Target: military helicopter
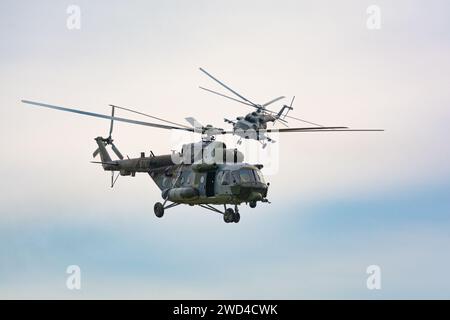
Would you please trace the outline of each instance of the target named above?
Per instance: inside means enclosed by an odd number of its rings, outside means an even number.
[[[239,205],[246,203],[252,208],[256,207],[258,202],[269,203],[267,196],[269,184],[265,180],[261,170],[264,165],[245,163],[243,154],[236,149],[227,149],[225,143],[216,140],[214,136],[226,134],[235,134],[235,130],[229,131],[209,125],[203,126],[196,119],[191,117],[186,119],[190,126],[183,125],[134,110],[114,105],[110,105],[112,109],[111,115],[102,114],[27,100],[21,100],[26,104],[110,120],[110,126],[109,135],[105,138],[100,136],[95,139],[97,147],[93,154],[94,159],[99,154],[101,161],[93,161],[93,163],[101,164],[104,170],[111,172],[111,186],[113,188],[119,176],[134,176],[138,173],[148,173],[161,191],[163,203],[159,202],[155,203],[154,210],[156,217],[161,218],[166,210],[182,204],[193,206],[197,205],[203,208],[223,215],[223,220],[227,223],[236,223],[240,221]],[[125,158],[113,142],[112,134],[115,121],[168,130],[179,130],[196,133],[200,133],[202,138],[200,142],[184,144],[180,152],[155,156],[152,151],[148,157],[142,152],[139,158]],[[115,116],[115,109],[121,109],[167,123],[163,124],[148,122]],[[354,131],[342,129],[338,127],[325,128],[293,128],[293,132],[302,132],[333,131]],[[109,144],[118,159],[113,160],[106,148]],[[217,205],[223,206],[223,210],[216,208]],[[264,130],[270,132],[276,130]]]
[[[328,127],[302,119],[288,115],[289,111],[293,110],[292,106],[295,99],[295,95],[292,99],[289,105],[283,105],[281,109],[277,112],[267,109],[269,105],[285,98],[283,95],[263,104],[254,103],[231,88],[202,68],[198,69],[237,97],[238,98],[231,97],[222,93],[200,86],[199,88],[206,91],[226,98],[245,105],[255,108],[256,110],[244,116],[240,116],[234,121],[225,118],[224,121],[232,125],[234,134],[240,137],[237,143],[241,145],[242,139],[253,139],[261,142],[263,149],[268,145],[265,141],[274,143],[275,141],[266,134],[273,132],[295,132],[314,131],[383,131],[376,129],[348,129],[348,127],[338,126],[340,127]],[[315,126],[304,128],[288,128],[287,123],[286,118],[294,119]],[[287,128],[275,129],[267,129],[267,123],[271,122],[274,123],[278,121]]]

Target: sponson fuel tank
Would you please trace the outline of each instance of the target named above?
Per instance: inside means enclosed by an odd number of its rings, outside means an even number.
[[[198,198],[199,194],[199,190],[193,187],[178,187],[180,188],[175,188],[167,189],[162,192],[162,197],[169,200],[173,202],[177,202],[175,201],[181,202],[184,200],[192,200]]]

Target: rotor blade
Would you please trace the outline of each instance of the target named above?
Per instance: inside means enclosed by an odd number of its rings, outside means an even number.
[[[23,103],[53,109],[69,112],[100,118],[118,121],[134,124],[163,129],[172,130],[170,129],[182,130],[190,132],[194,132],[194,129],[171,126],[141,121],[134,120],[125,118],[113,117],[107,115],[90,112],[74,109],[57,106],[36,102],[26,100],[22,100]]]
[[[279,123],[280,123],[287,128],[288,128],[288,125],[284,122],[287,122],[282,120],[284,119],[277,119],[273,122],[275,123],[275,121],[279,121]]]
[[[264,132],[278,132],[282,133],[289,132],[349,132],[354,131],[356,132],[358,131],[365,132],[363,131],[370,132],[384,131],[384,129],[345,129],[345,127],[334,127],[322,127],[320,128],[298,128],[276,129],[271,129],[263,131]]]
[[[287,115],[283,117],[286,118],[288,118],[295,119],[295,120],[310,124],[315,126],[322,127],[323,127],[322,125],[309,121],[302,119],[294,117]],[[273,114],[277,114],[279,113],[268,109],[264,109],[264,111]],[[280,118],[276,120],[279,120],[287,122],[285,119],[282,119]]]
[[[118,149],[114,144],[114,143],[111,142],[111,146],[113,151],[117,156],[120,160],[123,160],[124,157],[123,156]]]
[[[386,131],[383,129],[347,129],[347,127],[311,127],[309,128],[288,128],[274,129],[248,130],[249,131],[257,132],[262,133],[278,132],[282,133],[293,132],[349,132],[353,131],[357,132],[358,131],[365,132],[365,131],[369,132]],[[222,135],[231,134],[235,135],[236,131],[224,131],[217,133]]]
[[[284,96],[280,96],[280,97],[274,99],[262,105],[264,107],[265,107],[275,102],[285,98]]]
[[[285,118],[289,118],[292,119],[306,123],[314,125],[321,127],[323,127],[322,125],[312,122],[308,121],[304,119],[298,118],[292,116],[286,115]]]
[[[213,76],[207,72],[207,71],[200,67],[199,70],[206,74],[208,76],[215,81],[234,94],[243,100],[249,103],[253,106],[257,108],[258,108],[258,105],[249,100],[238,93]]]
[[[93,158],[94,158],[99,154],[100,150],[98,147],[94,152],[93,154]]]
[[[348,129],[348,127],[336,126],[334,127],[309,127],[291,128],[271,129],[265,129],[255,130],[261,132],[298,132],[309,131],[313,130],[316,131],[329,130],[344,129]]]
[[[185,120],[190,124],[191,124],[192,127],[201,131],[202,131],[203,125],[194,118],[192,117],[186,117]]]
[[[292,108],[293,103],[295,99],[295,96],[293,96],[293,97],[290,104],[290,108]]]
[[[142,112],[131,109],[110,104],[110,106],[127,111],[134,113],[151,118],[157,120],[161,121],[174,125],[182,127],[189,128],[186,126],[175,122],[169,121],[164,119],[149,115],[150,114],[142,113]]]
[[[284,118],[288,118],[292,119],[306,123],[317,126],[322,127],[324,126],[310,121],[308,121],[304,119],[298,118],[291,116],[290,116],[286,114],[284,117]],[[264,109],[266,112],[274,114],[278,114],[278,112],[272,111],[274,110]],[[295,99],[295,96],[293,96],[289,107],[292,108],[293,103]],[[281,120],[285,121],[284,119],[279,119],[277,120]]]
[[[112,112],[111,117],[112,117],[110,125],[109,137],[113,136],[112,135],[113,130],[113,126],[114,120],[113,121],[115,110],[115,106],[112,106]]]
[[[232,97],[230,97],[224,94],[214,91],[210,89],[199,86],[200,89],[204,90],[217,95],[227,98],[232,100],[249,106],[253,106],[252,104],[236,99]]]

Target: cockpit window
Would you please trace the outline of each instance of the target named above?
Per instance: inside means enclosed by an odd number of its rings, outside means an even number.
[[[179,180],[179,184],[184,185],[190,185],[192,183],[193,177],[193,173],[189,171],[183,171],[180,175]]]
[[[226,170],[228,171],[224,171],[222,178],[222,185],[229,185],[230,183],[230,171]]]
[[[256,176],[256,181],[263,183],[265,183],[264,177],[261,171],[257,170],[254,170],[255,178]]]
[[[245,183],[248,182],[254,182],[254,177],[253,173],[251,169],[241,169],[240,172],[240,178],[241,182]]]
[[[240,183],[240,176],[239,171],[235,170],[236,171],[232,171],[231,176],[232,176],[232,180],[233,184]]]

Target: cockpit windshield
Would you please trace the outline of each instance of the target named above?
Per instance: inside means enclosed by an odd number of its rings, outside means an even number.
[[[259,170],[253,170],[254,173],[256,178],[256,181],[263,183],[265,183],[264,177],[261,171]]]
[[[231,179],[233,184],[240,183],[245,183],[258,182],[265,183],[265,181],[261,171],[257,170],[253,170],[248,168],[241,168],[243,169],[236,170],[231,172]]]
[[[254,182],[255,180],[254,175],[251,169],[247,169],[243,168],[245,169],[240,169],[240,179],[242,183]]]

